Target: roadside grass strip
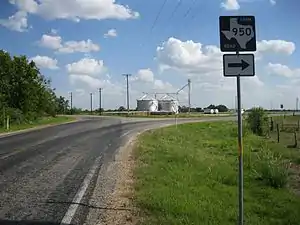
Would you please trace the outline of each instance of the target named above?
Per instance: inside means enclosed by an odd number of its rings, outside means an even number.
[[[75,120],[75,118],[64,116],[58,116],[56,117],[45,117],[29,123],[13,124],[10,125],[9,129],[8,129],[1,127],[0,129],[0,133],[4,133],[9,132],[23,130],[36,127],[47,125],[51,125],[63,123],[68,122]]]
[[[184,124],[165,128],[153,131],[149,131],[140,136],[134,150],[136,166],[134,170],[135,180],[134,202],[138,209],[140,224],[149,225],[177,225],[181,224],[198,225],[231,225],[237,223],[238,211],[238,161],[237,138],[237,122],[212,122],[205,123]],[[300,224],[300,198],[295,191],[289,188],[292,176],[290,168],[295,156],[299,158],[300,153],[267,139],[256,136],[244,128],[244,199],[245,225],[295,225]]]

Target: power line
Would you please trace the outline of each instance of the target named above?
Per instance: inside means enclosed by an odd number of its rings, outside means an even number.
[[[167,1],[168,0],[164,0],[164,1],[161,7],[160,8],[160,9],[154,21],[150,30],[150,32],[151,34],[153,30],[156,25],[157,22],[163,10],[163,8],[164,8]]]
[[[191,11],[192,11],[193,7],[196,2],[196,0],[193,0],[192,4],[191,5],[188,9],[184,15],[184,18],[186,18]]]
[[[182,0],[179,0],[171,14],[168,20],[168,22],[171,21],[171,20],[179,8],[182,3]]]

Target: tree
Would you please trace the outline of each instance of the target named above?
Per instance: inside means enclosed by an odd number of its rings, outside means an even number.
[[[196,107],[195,111],[198,112],[202,112],[203,111],[201,107]]]
[[[180,108],[180,112],[184,113],[188,112],[188,107],[184,106],[183,106]]]
[[[259,107],[257,108],[252,108],[248,115],[247,119],[247,123],[251,131],[255,134],[262,136],[266,134],[268,129],[268,117],[265,112],[263,108]]]
[[[219,112],[227,112],[228,110],[227,106],[223,105],[218,105],[217,107],[216,105],[216,110],[217,108]]]
[[[211,104],[206,108],[209,109],[215,109],[217,107],[215,105]]]
[[[11,122],[17,122],[19,123],[31,121],[43,116],[48,115],[54,116],[63,109],[61,107],[67,103],[62,97],[57,98],[55,91],[51,86],[51,80],[47,79],[41,74],[39,69],[33,61],[29,62],[26,56],[16,56],[12,57],[6,52],[0,49],[0,102],[1,100],[0,109],[1,110],[0,117],[0,123],[4,122],[3,116],[11,116]]]
[[[125,111],[127,109],[123,106],[120,106],[118,109],[118,111]]]

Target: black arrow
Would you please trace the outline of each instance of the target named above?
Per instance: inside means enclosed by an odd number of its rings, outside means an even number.
[[[248,63],[243,60],[241,60],[241,63],[228,63],[228,67],[241,67],[243,71],[245,69],[249,66],[249,63]]]

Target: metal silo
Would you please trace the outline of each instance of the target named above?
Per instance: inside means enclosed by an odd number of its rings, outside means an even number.
[[[166,112],[174,113],[178,113],[178,107],[179,109],[178,105],[179,105],[177,100],[171,99],[162,99],[158,101],[159,109],[159,111]]]
[[[143,111],[152,112],[156,112],[158,109],[158,101],[156,99],[150,98],[151,99],[147,98],[146,100],[147,95],[146,95],[141,98],[142,99],[137,100],[137,111]]]
[[[158,102],[160,111],[167,112],[172,112],[172,100],[159,100]]]

